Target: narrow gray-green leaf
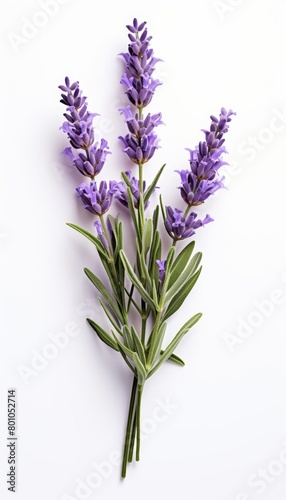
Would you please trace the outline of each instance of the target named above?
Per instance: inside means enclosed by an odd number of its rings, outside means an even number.
[[[107,307],[104,302],[100,297],[98,297],[98,301],[99,301],[106,315],[113,326],[120,335],[122,335],[122,333],[119,327],[116,323],[117,318],[113,318]]]
[[[166,211],[165,207],[163,203],[162,195],[160,195],[159,200],[160,200],[160,204],[162,215],[164,221],[165,223],[166,217]]]
[[[160,177],[166,165],[165,163],[159,170],[155,177],[146,191],[144,195],[144,202],[147,203],[145,202],[149,199],[153,192]]]
[[[99,279],[99,278],[92,273],[93,272],[86,268],[83,269],[85,273],[104,298],[116,316],[123,325],[124,321],[120,310],[116,302],[110,293]]]
[[[202,315],[203,314],[199,313],[195,315],[186,323],[183,326],[175,336],[173,339],[164,351],[164,353],[161,357],[158,362],[150,372],[149,371],[148,377],[152,376],[155,372],[173,353],[173,352],[183,337],[192,326],[201,318]]]
[[[152,299],[146,291],[138,278],[133,270],[131,265],[124,251],[122,250],[121,249],[120,254],[123,264],[130,279],[138,291],[144,301],[147,303],[154,309],[154,303]]]
[[[74,229],[83,235],[93,243],[96,247],[98,251],[101,255],[107,259],[108,259],[108,255],[104,247],[99,239],[84,229],[78,226],[71,223],[67,223],[68,226]]]
[[[146,367],[148,370],[152,367],[158,356],[161,351],[161,348],[167,326],[167,322],[165,320],[161,325],[158,331],[155,336],[151,334],[151,341],[147,358],[147,363]]]
[[[133,352],[135,349],[134,341],[133,340],[132,335],[127,325],[124,325],[122,331],[123,338],[128,348],[129,349]]]
[[[196,273],[192,275],[180,289],[179,291],[173,298],[170,302],[165,312],[164,317],[163,319],[166,320],[168,318],[178,310],[181,306],[191,291],[195,284],[201,272],[202,266]]]
[[[157,229],[159,217],[159,206],[158,204],[154,210],[153,215],[153,238]]]
[[[126,191],[127,193],[127,195],[128,207],[130,211],[133,223],[137,237],[141,242],[141,237],[138,226],[136,211],[134,204],[134,202],[132,192],[130,188],[128,186]]]
[[[192,241],[181,251],[175,260],[172,266],[171,271],[168,287],[169,288],[171,287],[185,269],[190,259],[195,245],[195,241]]]
[[[144,366],[139,358],[138,354],[137,353],[133,353],[133,361],[136,369],[139,385],[143,385],[147,377],[147,373]]]
[[[168,361],[170,361],[181,366],[185,366],[185,364],[183,360],[178,356],[173,353],[167,360]],[[164,354],[164,350],[161,350],[160,355]]]
[[[135,370],[134,368],[130,362],[127,355],[125,353],[123,349],[122,348],[122,343],[120,346],[118,343],[118,347],[119,351],[125,362],[132,371],[134,374],[135,376],[136,374]]]
[[[145,222],[143,231],[142,240],[142,249],[145,256],[146,256],[150,248],[151,243],[152,239],[153,226],[152,219],[147,219]]]
[[[96,333],[101,340],[107,345],[113,349],[117,351],[119,351],[117,345],[108,333],[99,325],[89,318],[87,318],[87,321]]]
[[[136,351],[139,357],[143,364],[144,365],[146,364],[146,360],[145,351],[144,347],[133,325],[131,325],[131,333],[133,341],[133,343],[135,347],[134,351]]]
[[[167,304],[172,297],[176,294],[185,283],[194,273],[198,267],[200,263],[202,257],[202,253],[198,251],[193,257],[190,262],[186,267],[185,269],[170,288],[169,289],[166,294],[165,300],[165,304]]]
[[[113,335],[119,351],[126,363],[133,372],[134,373],[136,372],[128,359],[128,357],[132,359],[134,353],[123,344],[114,333],[113,331],[112,333]]]

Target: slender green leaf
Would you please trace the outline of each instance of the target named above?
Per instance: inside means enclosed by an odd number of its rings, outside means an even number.
[[[190,277],[188,281],[181,287],[179,291],[173,298],[170,302],[167,308],[163,319],[165,320],[168,318],[178,310],[181,306],[191,291],[195,284],[201,272],[202,267],[200,267],[198,271]]]
[[[157,267],[156,264],[156,260],[161,260],[158,256],[158,252],[160,245],[161,241],[160,239],[160,235],[158,231],[156,231],[153,236],[153,238],[150,250],[149,259],[149,273],[151,277],[156,278],[158,277]],[[156,269],[156,274],[155,272]]]
[[[125,173],[126,172],[121,172],[121,175],[123,179],[126,184],[130,189],[131,191],[132,189],[132,184],[130,180]]]
[[[155,234],[158,226],[159,214],[159,206],[158,204],[154,210],[153,215],[153,238]]]
[[[142,239],[142,250],[144,255],[146,256],[150,248],[152,239],[153,226],[152,219],[147,219],[144,225]]]
[[[135,346],[132,335],[127,325],[124,325],[122,331],[123,338],[129,350],[130,349],[133,353],[135,350]]]
[[[84,229],[78,226],[71,223],[67,223],[68,226],[74,229],[83,235],[93,243],[96,247],[99,253],[108,260],[109,258],[104,247],[98,237],[96,237]]]
[[[132,192],[130,188],[128,186],[127,188],[127,195],[128,207],[130,211],[133,223],[135,229],[136,235],[139,241],[141,241],[141,236],[138,225],[136,211],[134,204]]]
[[[144,195],[144,202],[146,203],[152,194],[161,175],[166,165],[165,163],[159,170],[155,177],[146,191]]]
[[[96,323],[92,320],[89,318],[87,318],[87,321],[93,329],[97,334],[100,339],[107,345],[113,349],[117,351],[119,351],[117,345],[108,333]]]
[[[171,271],[170,277],[168,285],[168,288],[170,288],[182,273],[186,267],[190,259],[195,245],[195,241],[192,241],[181,251],[175,260],[172,266]]]
[[[121,312],[116,302],[110,293],[99,279],[99,278],[92,273],[89,269],[85,268],[84,271],[85,273],[104,298],[115,315],[123,325],[124,321]]]
[[[181,366],[185,366],[185,364],[183,360],[178,356],[173,353],[168,359],[167,361],[170,361]],[[160,355],[164,354],[164,350],[161,350]]]
[[[136,374],[135,370],[134,368],[130,362],[127,356],[124,351],[120,345],[118,345],[118,348],[121,355],[128,366],[132,371],[134,374],[135,376]]]
[[[131,281],[134,285],[138,291],[144,301],[147,303],[154,309],[154,303],[152,299],[146,291],[138,278],[133,270],[131,265],[124,251],[122,250],[121,249],[120,254],[121,258],[126,271]]]
[[[201,252],[197,252],[193,257],[190,262],[186,267],[185,269],[170,288],[169,289],[166,294],[165,300],[165,304],[167,304],[172,297],[176,294],[185,283],[194,273],[197,269],[200,263],[202,256]]]
[[[148,370],[152,367],[158,356],[161,351],[161,348],[167,326],[167,322],[165,320],[161,325],[156,335],[151,335],[151,341],[149,350],[147,358],[147,363],[146,367]]]
[[[169,275],[170,269],[172,265],[174,256],[175,254],[175,247],[173,246],[172,245],[167,255],[166,262],[166,268],[165,275]]]
[[[143,385],[147,377],[147,373],[145,368],[140,359],[137,353],[133,353],[133,360],[136,370],[136,372],[139,384],[142,385]]]
[[[168,359],[169,359],[175,349],[176,348],[183,337],[197,321],[201,318],[202,314],[198,313],[199,314],[194,315],[191,319],[187,321],[175,336],[173,339],[164,351],[163,355],[161,355],[161,357],[158,362],[150,372],[149,371],[148,377],[152,376],[159,367]]]
[[[144,347],[133,325],[131,325],[131,333],[133,341],[135,348],[134,350],[136,351],[140,359],[144,365],[146,364],[146,360],[145,351]]]
[[[123,343],[122,343],[114,333],[115,332],[112,332],[116,343],[118,347],[122,349],[125,354],[130,358],[132,359],[134,352],[130,349]]]
[[[121,289],[119,285],[120,285],[118,278],[112,271],[111,265],[107,262],[102,259],[102,263],[106,273],[109,279],[110,284],[112,288],[112,290],[115,296],[119,303],[121,302]]]
[[[152,285],[150,276],[148,268],[146,264],[145,258],[144,255],[142,255],[139,245],[138,239],[136,237],[137,260],[137,265],[141,278],[148,282],[149,287],[150,289]]]
[[[160,195],[159,200],[160,200],[160,204],[162,215],[164,221],[165,223],[166,217],[166,211],[165,207],[163,203],[162,195]]]

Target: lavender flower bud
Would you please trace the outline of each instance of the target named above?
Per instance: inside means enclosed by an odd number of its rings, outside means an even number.
[[[161,288],[165,277],[166,265],[166,260],[156,260],[156,263],[158,267],[158,271],[160,287]]]

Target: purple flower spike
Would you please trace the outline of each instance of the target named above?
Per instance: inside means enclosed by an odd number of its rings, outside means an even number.
[[[226,151],[223,144],[225,140],[223,136],[228,130],[232,115],[236,115],[232,110],[228,111],[223,107],[218,119],[211,114],[211,123],[210,130],[204,130],[205,136],[205,141],[201,141],[195,150],[189,149],[190,155],[190,170],[177,171],[181,178],[181,186],[179,187],[183,200],[190,206],[195,206],[204,202],[209,196],[213,194],[219,189],[223,187],[223,178],[218,178],[218,171],[223,165],[227,165],[222,156]]]
[[[197,219],[197,214],[193,213],[186,217],[185,218],[182,211],[175,208],[174,210],[169,206],[166,207],[167,213],[167,217],[165,221],[165,226],[168,233],[174,240],[180,240],[185,239],[195,234],[196,229],[214,220],[208,215],[203,220]]]
[[[97,113],[90,113],[87,109],[86,97],[82,97],[82,92],[79,87],[79,82],[75,82],[71,85],[68,77],[65,78],[65,85],[58,86],[63,92],[61,102],[67,106],[67,111],[64,115],[67,121],[63,123],[61,130],[68,135],[69,140],[72,147],[77,150],[82,148],[83,152],[74,154],[71,147],[65,149],[62,153],[70,158],[76,168],[84,175],[93,179],[101,170],[105,162],[107,154],[110,154],[106,139],[101,139],[101,143],[94,143],[94,139],[93,120]]]
[[[210,117],[212,121],[211,123],[210,130],[202,130],[205,134],[205,141],[201,141],[195,150],[188,149],[190,152],[190,166],[193,173],[199,179],[211,180],[215,177],[216,173],[220,167],[227,164],[227,163],[222,160],[221,155],[227,152],[223,146],[225,140],[223,137],[224,133],[228,133],[229,124],[231,120],[231,116],[237,114],[231,110],[227,111],[225,108],[221,108],[221,112],[218,119],[212,115]]]
[[[137,108],[139,112],[134,114],[130,106],[118,110],[124,115],[127,126],[130,133],[124,137],[120,136],[119,139],[123,142],[124,146],[123,150],[135,164],[142,165],[151,159],[158,148],[159,139],[154,132],[154,128],[163,123],[161,113],[151,115],[150,113],[145,117],[143,117],[142,111],[151,101],[157,86],[162,83],[158,80],[153,79],[152,75],[156,64],[160,59],[155,58],[149,44],[152,37],[148,36],[145,22],[139,24],[135,17],[132,25],[128,25],[129,35],[130,42],[128,46],[128,52],[120,54],[124,58],[125,64],[125,71],[120,81],[126,88],[126,94],[131,104]]]
[[[107,188],[107,184],[105,181],[101,181],[99,188],[97,188],[97,183],[92,181],[91,181],[89,187],[87,184],[83,183],[76,188],[78,195],[81,199],[84,204],[84,208],[93,214],[100,216],[107,212],[111,205],[114,193],[115,193],[117,183],[114,181],[109,181],[109,189]]]

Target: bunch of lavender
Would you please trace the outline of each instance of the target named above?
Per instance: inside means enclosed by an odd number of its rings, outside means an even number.
[[[110,323],[108,331],[89,317],[87,321],[102,341],[121,355],[133,375],[133,379],[124,446],[122,469],[122,477],[126,476],[127,463],[133,460],[134,448],[136,444],[136,461],[140,459],[140,419],[142,395],[145,383],[166,360],[183,367],[184,363],[174,352],[182,338],[201,317],[201,313],[196,314],[183,324],[170,343],[163,347],[168,320],[182,305],[194,286],[201,272],[201,252],[193,254],[195,242],[191,238],[199,228],[214,220],[208,214],[202,219],[198,218],[195,207],[202,204],[219,189],[223,187],[223,181],[218,172],[224,161],[224,135],[228,130],[233,112],[222,108],[219,117],[211,116],[210,130],[204,130],[205,138],[190,154],[190,168],[178,171],[181,182],[179,188],[182,199],[186,206],[184,211],[164,205],[161,197],[161,211],[163,219],[163,226],[170,237],[170,247],[166,255],[162,255],[162,233],[159,229],[160,206],[155,207],[151,218],[146,218],[146,209],[165,166],[161,166],[148,188],[144,179],[144,166],[152,158],[159,146],[156,128],[163,123],[161,113],[154,114],[146,113],[145,109],[150,103],[156,89],[161,83],[153,77],[155,66],[160,59],[154,57],[145,23],[139,24],[135,18],[133,24],[127,26],[129,39],[128,52],[122,54],[125,70],[120,83],[125,86],[129,105],[118,110],[124,117],[128,131],[126,135],[118,137],[123,144],[123,149],[136,169],[138,177],[130,171],[122,172],[122,181],[101,181],[99,185],[93,180],[101,171],[109,153],[107,141],[102,138],[100,143],[94,143],[93,118],[97,115],[88,111],[87,102],[79,87],[79,82],[70,83],[69,77],[59,88],[63,91],[61,102],[67,107],[66,120],[61,128],[67,135],[71,146],[63,151],[82,175],[90,178],[89,184],[82,183],[75,189],[85,209],[96,216],[93,233],[72,224],[68,224],[89,239],[95,246],[106,273],[105,284],[90,269],[83,269],[97,290],[99,302]],[[135,262],[131,263],[125,251],[123,225],[120,219],[120,213],[115,217],[108,213],[115,198],[129,211],[130,219],[134,232]],[[177,241],[188,240],[181,250],[177,250]],[[134,321],[135,314],[139,322]]]

